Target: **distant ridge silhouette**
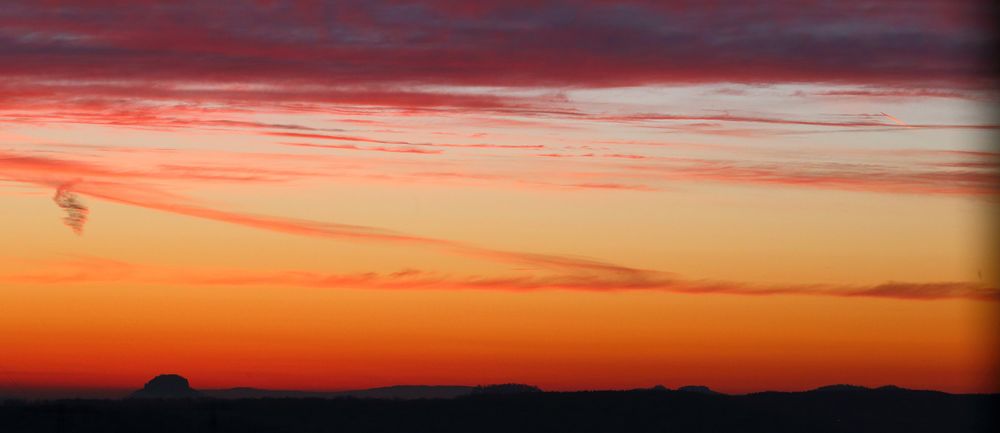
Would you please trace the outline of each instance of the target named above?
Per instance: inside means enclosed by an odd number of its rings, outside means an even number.
[[[696,385],[691,385],[689,386],[684,386],[680,387],[677,391],[685,392],[689,392],[712,395],[717,394],[722,394],[715,391],[706,386]]]
[[[342,398],[346,397],[357,398],[388,399],[408,400],[413,399],[450,399],[470,395],[493,394],[513,394],[533,392],[543,392],[538,387],[521,384],[500,384],[498,385],[465,386],[431,385],[400,385],[357,390],[337,391],[319,391],[275,390],[241,387],[225,389],[209,389],[200,391],[207,397],[227,399],[258,398]]]
[[[333,391],[272,390],[247,387],[239,387],[224,389],[210,389],[196,390],[191,388],[187,379],[177,374],[163,374],[155,377],[145,384],[143,388],[130,394],[128,398],[152,398],[156,399],[175,398],[194,398],[203,397],[223,399],[297,398],[359,398],[408,400],[413,399],[449,399],[463,396],[487,394],[491,395],[542,392],[540,388],[530,385],[512,383],[492,385],[470,386],[424,385],[400,385],[357,390]]]
[[[821,392],[843,392],[862,391],[866,391],[871,389],[863,386],[852,385],[846,384],[837,384],[833,385],[821,386],[812,391]]]
[[[891,386],[872,388],[850,385],[837,385],[796,392],[765,392],[735,395],[719,394],[699,385],[671,391],[663,387],[615,391],[542,392],[533,386],[513,384],[466,387],[404,386],[332,393],[255,390],[249,387],[215,391],[237,393],[229,398],[213,398],[212,391],[194,391],[180,375],[163,375],[153,379],[133,395],[141,398],[110,400],[36,400],[0,401],[0,433],[78,432],[83,433],[140,432],[148,433],[299,432],[337,431],[341,432],[528,433],[579,433],[693,431],[747,433],[972,433],[997,431],[995,413],[1000,394],[951,394],[935,391],[914,391]],[[199,395],[208,398],[173,398]]]
[[[500,394],[504,395],[526,393],[530,393],[543,392],[540,388],[534,386],[521,384],[509,383],[508,384],[504,384],[480,386],[475,387],[473,394]]]
[[[461,385],[398,385],[365,389],[334,391],[277,390],[248,387],[238,387],[222,389],[204,389],[198,390],[191,388],[187,379],[177,374],[161,374],[148,381],[143,388],[130,394],[128,398],[197,398],[201,397],[223,399],[296,398],[355,398],[408,400],[413,399],[449,399],[477,395],[500,395],[530,393],[541,393],[545,391],[533,385],[510,383],[473,386]],[[933,393],[948,394],[940,391],[907,389],[893,385],[886,385],[874,388],[848,384],[832,384],[805,391],[763,391],[746,394],[829,393],[887,392],[910,393]],[[708,395],[731,395],[716,391],[704,385],[694,385],[682,386],[674,390],[661,385],[656,385],[650,388],[638,389],[633,391],[650,391],[694,393]],[[605,392],[597,389],[593,392]]]
[[[414,399],[452,399],[466,396],[490,394],[552,393],[531,385],[510,383],[473,386],[465,385],[397,385],[364,389],[325,391],[239,387],[216,389],[193,389],[185,377],[175,374],[162,374],[153,378],[141,389],[130,393],[110,388],[47,390],[32,392],[0,388],[0,400],[82,398],[86,399],[147,398],[161,399],[178,398],[251,399],[274,398],[294,399],[311,398],[329,399],[338,398],[385,399],[407,400]],[[639,392],[693,393],[697,394],[731,396],[768,394],[814,394],[869,393],[891,394],[896,393],[918,393],[958,395],[935,390],[910,389],[892,385],[873,387],[845,384],[832,384],[818,387],[810,390],[792,391],[765,390],[741,394],[727,394],[702,385],[689,385],[673,389],[660,385],[629,390]],[[593,389],[585,392],[605,392],[606,390]]]
[[[472,386],[422,385],[399,385],[359,390],[335,391],[274,390],[245,387],[241,387],[225,389],[212,389],[200,390],[203,394],[209,397],[226,399],[261,398],[345,398],[343,397],[386,399],[401,399],[454,398],[474,393],[477,388]]]

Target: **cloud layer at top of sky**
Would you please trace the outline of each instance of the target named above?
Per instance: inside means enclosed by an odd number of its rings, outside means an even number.
[[[702,1],[556,1],[534,0],[468,2],[439,0],[425,2],[383,1],[216,2],[143,0],[139,2],[62,0],[30,1],[13,0],[0,9],[0,78],[56,81],[65,80],[150,81],[177,83],[242,83],[380,88],[432,85],[587,88],[591,87],[720,83],[818,83],[936,88],[984,88],[992,85],[986,53],[993,39],[982,1],[905,1],[829,2],[782,0],[749,3]]]

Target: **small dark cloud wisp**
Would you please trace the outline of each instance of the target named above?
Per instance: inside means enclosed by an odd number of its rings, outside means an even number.
[[[84,226],[88,220],[89,208],[81,202],[77,195],[70,190],[71,184],[64,184],[59,187],[53,197],[53,201],[67,213],[63,220],[64,224],[72,229],[78,235],[82,235]]]

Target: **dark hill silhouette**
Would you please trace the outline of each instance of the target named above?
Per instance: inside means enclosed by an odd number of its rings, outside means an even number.
[[[273,390],[241,387],[239,388],[200,390],[203,394],[209,397],[227,399],[258,398],[341,398],[345,397],[362,398],[397,399],[455,398],[460,396],[472,394],[477,388],[470,386],[438,386],[416,385],[400,385],[359,390],[337,391],[308,391],[286,390]]]
[[[994,431],[993,409],[1000,401],[1000,395],[963,395],[889,388],[872,389],[857,387],[838,392],[825,389],[800,392],[770,392],[741,395],[707,394],[698,392],[659,390],[556,392],[475,393],[455,398],[417,399],[344,398],[150,399],[31,401],[0,402],[0,431],[5,433],[90,432],[112,433],[117,432],[358,432],[527,432],[681,432],[856,433],[929,432],[970,433]]]
[[[386,399],[449,399],[474,394],[511,394],[523,392],[542,392],[539,388],[530,385],[512,384],[473,386],[411,385],[401,385],[358,390],[332,391],[273,390],[244,387],[220,389],[195,390],[190,387],[187,379],[177,374],[163,374],[155,377],[144,385],[143,389],[131,393],[130,398],[192,398],[203,397],[225,399],[270,398],[363,398]]]
[[[342,392],[342,396],[360,398],[404,399],[447,398],[454,398],[473,393],[474,387],[466,386],[438,386],[416,385],[403,385]]]
[[[678,391],[685,392],[689,392],[712,395],[713,394],[721,394],[713,390],[706,386],[696,385],[691,385],[689,386],[683,386],[677,389]]]
[[[164,374],[155,377],[145,384],[143,388],[131,394],[129,398],[193,398],[202,397],[203,394],[191,388],[187,379],[179,375],[173,374]]]
[[[507,383],[509,384],[504,384],[480,386],[475,387],[472,394],[515,394],[526,393],[543,392],[540,388],[534,386],[521,384]]]
[[[866,387],[854,385],[844,384],[836,384],[834,385],[829,385],[820,387],[815,389],[814,391],[819,392],[849,392],[868,391],[872,389]]]

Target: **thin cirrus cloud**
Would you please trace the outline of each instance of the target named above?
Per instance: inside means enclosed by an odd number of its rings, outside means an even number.
[[[99,283],[166,284],[203,287],[210,286],[238,287],[242,286],[298,288],[399,290],[486,290],[520,292],[560,290],[598,292],[655,291],[695,295],[720,294],[757,296],[786,295],[886,298],[923,301],[949,299],[964,299],[994,302],[1000,301],[1000,289],[970,282],[941,282],[923,283],[891,282],[867,285],[855,284],[810,284],[788,285],[760,284],[726,281],[687,280],[668,273],[648,271],[623,273],[596,272],[546,275],[512,276],[456,276],[411,269],[388,273],[365,272],[337,274],[298,270],[271,271],[228,269],[183,268],[144,265],[93,257],[74,257],[67,259],[44,262],[41,271],[4,275],[0,275],[0,282],[31,284],[78,284]]]
[[[703,114],[640,112],[610,115],[589,112],[583,108],[570,107],[568,102],[553,103],[539,98],[487,95],[492,103],[468,105],[410,98],[372,97],[367,91],[346,99],[314,97],[332,90],[315,90],[301,95],[294,89],[273,90],[271,96],[255,100],[252,91],[239,98],[209,90],[193,94],[187,91],[171,95],[161,89],[150,92],[146,83],[104,94],[86,85],[86,92],[78,94],[64,88],[66,93],[50,92],[40,95],[5,94],[5,87],[0,84],[0,101],[6,102],[0,109],[0,122],[41,125],[66,123],[126,127],[173,129],[216,129],[253,131],[268,128],[261,135],[304,139],[348,141],[398,145],[508,149],[543,148],[541,144],[421,143],[322,132],[346,132],[342,129],[320,128],[297,124],[284,124],[221,118],[211,119],[205,115],[225,116],[262,110],[293,113],[328,112],[344,106],[365,106],[377,111],[359,111],[365,115],[383,113],[387,110],[404,110],[390,114],[404,117],[416,114],[440,116],[464,116],[463,122],[488,126],[534,126],[559,129],[571,128],[566,122],[582,122],[596,127],[603,124],[618,124],[640,127],[652,127],[677,132],[713,135],[756,136],[790,133],[844,131],[978,130],[987,132],[1000,129],[1000,125],[993,123],[929,123],[907,122],[886,113],[848,115],[838,119],[815,119],[776,115],[716,113]],[[494,116],[517,115],[522,119],[493,118],[480,120],[466,118],[476,112]],[[749,129],[744,125],[753,125],[758,129]],[[472,97],[476,95],[462,95],[457,98]],[[804,132],[801,127],[814,127]]]
[[[335,135],[312,133],[289,132],[279,131],[273,132],[265,132],[264,135],[270,136],[339,141],[412,146],[478,149],[529,149],[534,150],[543,149],[545,145],[496,144],[482,143],[463,144],[414,142],[398,140],[382,140],[356,136]],[[343,148],[338,146],[324,145],[313,145],[297,143],[289,143],[285,142],[281,144],[319,147],[338,148]],[[411,147],[398,150],[396,151],[404,151],[408,150],[414,153],[441,153],[438,151],[422,151]]]
[[[539,155],[553,159],[551,164],[543,164],[545,176],[532,178],[531,172],[508,172],[489,165],[457,165],[442,159],[437,170],[428,171],[430,161],[415,165],[402,164],[385,174],[387,181],[429,181],[451,183],[473,181],[469,185],[510,187],[566,185],[574,188],[652,190],[662,189],[666,183],[700,181],[740,184],[892,193],[985,196],[998,194],[997,156],[991,152],[902,149],[880,152],[881,163],[822,162],[787,160],[771,161],[749,161],[726,158],[680,158],[638,154],[561,152]],[[180,164],[160,163],[145,169],[112,169],[74,159],[48,157],[33,152],[0,154],[0,162],[10,180],[25,180],[55,188],[64,183],[82,179],[118,180],[132,178],[140,180],[154,178],[178,182],[217,181],[240,182],[286,182],[298,179],[348,178],[352,176],[372,180],[373,173],[365,165],[365,161],[346,157],[334,159],[340,168],[334,170],[313,163],[332,158],[306,155],[284,155],[293,165],[287,169],[274,168],[275,155],[248,162],[236,169],[226,160],[232,157],[244,159],[247,155],[219,152],[205,154],[209,161],[227,161],[225,165],[217,163]],[[412,152],[439,154],[444,150],[431,146],[364,146],[352,144],[285,143],[290,146],[326,150],[363,150],[406,154]],[[107,151],[152,152],[144,149],[108,148]],[[61,180],[54,182],[44,181],[51,176]],[[561,164],[563,159],[573,159],[573,163]]]
[[[840,121],[806,120],[801,119],[752,116],[742,116],[726,114],[716,115],[698,115],[652,114],[635,114],[624,116],[605,117],[596,119],[614,122],[647,122],[668,121],[672,122],[681,121],[708,121],[746,123],[754,123],[793,126],[809,126],[853,129],[868,128],[876,128],[884,131],[887,127],[903,129],[960,129],[991,130],[1000,129],[1000,125],[991,123],[977,124],[910,124],[885,113],[878,114],[887,121],[879,119],[872,119],[868,116],[859,116],[858,120]]]
[[[765,185],[889,193],[994,196],[1000,193],[1000,174],[993,170],[995,160],[976,161],[943,165],[939,163],[913,167],[895,167],[890,165],[835,163],[796,162],[774,163],[752,163],[730,160],[689,159],[670,162],[629,166],[636,178],[691,181],[704,180],[736,184]]]
[[[437,162],[428,161],[413,165],[403,162],[384,174],[386,181],[426,181],[495,187],[564,186],[576,189],[607,189],[654,191],[676,182],[709,181],[722,183],[891,193],[984,196],[997,195],[1000,178],[996,172],[997,156],[991,152],[904,149],[882,152],[882,163],[819,162],[788,160],[771,162],[736,160],[729,158],[680,158],[638,154],[561,152],[541,155],[553,159],[551,163],[542,161],[544,176],[531,176],[539,171],[507,171],[488,165],[455,164],[445,160]],[[247,155],[225,152],[205,153],[208,163],[170,163],[161,161],[150,167],[139,168],[131,162],[128,169],[115,169],[64,157],[54,158],[42,153],[8,153],[0,154],[4,178],[47,186],[54,189],[66,183],[83,180],[92,185],[154,179],[173,182],[246,182],[281,183],[299,179],[348,178],[354,177],[371,181],[374,175],[363,160],[347,157],[300,155],[282,155],[292,165],[284,170],[273,165],[279,155],[264,156],[255,160],[246,160]],[[444,150],[431,146],[365,146],[350,144],[284,143],[289,146],[321,150],[363,150],[379,152],[441,154]],[[156,153],[149,149],[107,148],[107,152]],[[338,163],[336,170],[315,163],[328,160]],[[236,169],[228,160],[236,157],[247,162]],[[192,151],[173,152],[184,156]],[[386,161],[372,161],[383,166]]]

